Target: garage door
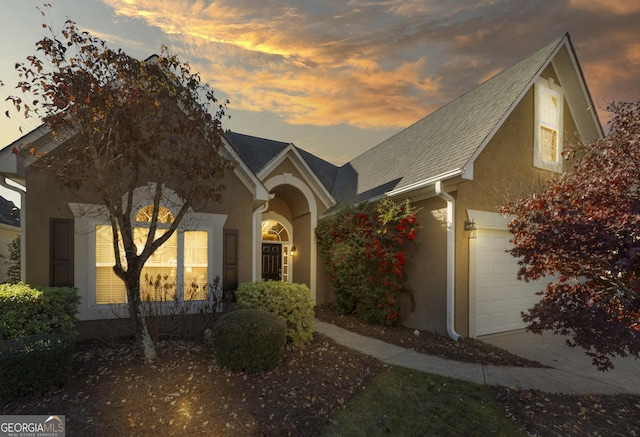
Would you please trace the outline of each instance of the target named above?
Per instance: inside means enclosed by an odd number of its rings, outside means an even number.
[[[475,295],[476,332],[477,336],[525,328],[525,324],[522,320],[521,313],[532,307],[541,297],[536,295],[537,291],[543,290],[548,280],[528,283],[517,279],[518,264],[516,259],[505,251],[511,247],[509,240],[511,234],[507,231],[499,230],[479,229],[475,243],[475,256],[471,256],[471,263],[475,262]],[[472,289],[474,284],[473,278],[471,278]]]

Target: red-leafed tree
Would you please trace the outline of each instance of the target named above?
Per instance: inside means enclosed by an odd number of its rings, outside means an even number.
[[[28,117],[39,117],[50,130],[59,147],[45,154],[34,145],[26,145],[15,153],[33,153],[39,156],[38,167],[53,174],[65,189],[97,194],[104,206],[112,229],[115,260],[114,272],[125,283],[130,316],[134,322],[137,339],[148,363],[156,358],[155,348],[149,335],[141,305],[140,278],[142,269],[152,254],[174,234],[188,210],[200,208],[208,202],[221,202],[222,176],[235,164],[222,153],[222,118],[225,114],[226,102],[218,102],[212,91],[189,66],[163,48],[162,54],[141,62],[120,50],[109,50],[104,41],[78,29],[74,21],[68,20],[57,34],[47,25],[52,35],[36,42],[37,53],[15,67],[23,80],[17,86],[23,95],[9,97],[18,112]],[[136,241],[134,192],[141,187],[149,188],[150,216],[145,241]],[[173,191],[182,201],[169,222],[161,213],[167,188]]]
[[[611,104],[612,118],[609,135],[586,146],[572,170],[550,181],[541,193],[504,205],[501,212],[516,216],[509,224],[515,246],[510,252],[520,260],[519,278],[528,281],[555,274],[555,280],[548,285],[540,301],[524,317],[531,330],[537,333],[548,330],[569,336],[568,345],[582,347],[601,371],[613,368],[611,358],[618,356],[639,356],[640,352],[640,102]]]

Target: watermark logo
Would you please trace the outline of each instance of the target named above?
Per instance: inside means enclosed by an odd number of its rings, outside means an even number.
[[[0,417],[0,437],[65,437],[66,424],[64,415],[5,415]]]

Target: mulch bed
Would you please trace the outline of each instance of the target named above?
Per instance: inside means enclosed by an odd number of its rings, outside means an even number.
[[[427,331],[418,331],[403,326],[391,327],[386,327],[370,325],[361,321],[353,315],[343,315],[332,305],[324,305],[316,307],[316,319],[333,324],[363,335],[377,338],[387,342],[419,352],[459,361],[500,366],[545,367],[541,364],[512,354],[502,349],[475,339],[461,337],[458,341],[454,341],[448,336]]]
[[[197,435],[238,436],[282,435],[303,436],[317,435],[326,425],[331,414],[346,404],[351,397],[363,390],[370,378],[386,367],[377,360],[350,350],[321,335],[317,335],[309,348],[286,351],[282,363],[273,370],[253,375],[228,371],[217,366],[210,347],[205,344],[180,341],[166,341],[157,344],[160,360],[157,366],[150,367],[143,365],[134,343],[130,341],[111,346],[95,344],[78,353],[74,362],[72,378],[63,388],[41,397],[9,402],[0,408],[0,414],[54,414],[66,416],[68,436],[148,436]]]
[[[111,344],[94,343],[83,345],[76,354],[72,377],[64,386],[42,396],[0,403],[0,414],[54,414],[66,416],[68,435],[113,436],[179,436],[202,435],[231,436],[316,436],[324,429],[333,414],[366,388],[372,377],[388,368],[377,360],[336,344],[328,338],[317,333],[311,345],[303,349],[287,349],[279,366],[270,371],[252,375],[228,371],[218,366],[208,344],[183,341],[164,341],[156,344],[160,359],[156,367],[142,365],[140,356],[132,340]],[[640,435],[640,396],[598,396],[552,395],[537,391],[495,387],[496,400],[503,405],[506,413],[533,435],[620,435],[631,436]],[[418,337],[406,328],[383,328],[366,325],[351,316],[340,316],[332,308],[319,307],[317,317],[355,331],[420,351],[454,359],[479,360],[492,364],[517,365],[519,358],[478,342],[465,340],[452,344],[447,337],[421,332]]]

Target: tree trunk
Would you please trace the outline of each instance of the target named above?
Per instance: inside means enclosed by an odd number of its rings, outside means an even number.
[[[157,357],[154,344],[148,330],[140,295],[140,275],[133,272],[127,272],[125,282],[127,291],[129,312],[134,326],[137,343],[143,355],[145,363],[152,364],[156,361]]]

